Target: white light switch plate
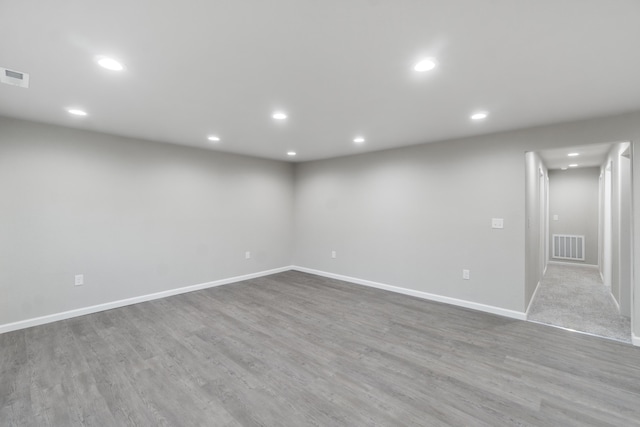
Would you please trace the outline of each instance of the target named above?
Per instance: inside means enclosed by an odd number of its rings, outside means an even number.
[[[496,229],[500,229],[504,228],[504,220],[501,218],[492,218],[492,228]]]

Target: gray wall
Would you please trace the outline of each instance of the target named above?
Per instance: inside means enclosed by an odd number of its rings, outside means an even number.
[[[292,244],[293,166],[286,163],[131,139],[4,118],[0,120],[0,325],[21,320],[290,265]],[[85,286],[74,287],[74,274],[85,274]],[[252,258],[245,261],[245,251],[252,251]]]
[[[300,266],[508,309],[523,311],[524,293],[524,151],[519,144],[507,145],[490,138],[479,138],[471,144],[464,140],[432,144],[298,165],[296,176],[296,237],[295,264]],[[490,229],[493,217],[504,219],[504,230]],[[470,269],[471,280],[462,280],[462,269]],[[336,260],[329,257],[333,250],[338,251]]]
[[[537,152],[527,152],[525,156],[525,237],[525,301],[529,301],[524,309],[528,310],[528,305],[540,281],[542,280],[547,263],[547,255],[544,251],[545,243],[546,216],[548,193],[548,170]]]
[[[631,150],[626,150],[628,143],[618,143],[613,145],[600,172],[604,176],[606,165],[611,163],[611,271],[611,293],[619,305],[621,314],[630,317],[632,272],[630,264],[633,258],[626,255],[630,251],[632,227],[630,202],[632,201],[630,184],[631,178],[630,159],[620,154]]]
[[[632,215],[631,204],[633,199],[631,189],[631,172],[630,147],[625,147],[620,149],[618,153],[627,151],[624,155],[618,155],[619,189],[619,227],[618,231],[619,241],[619,253],[623,255],[618,262],[619,270],[619,287],[620,291],[619,302],[621,313],[628,317],[631,315],[631,291],[633,276],[632,266],[633,258],[632,241],[631,237],[632,231]],[[630,256],[623,256],[629,252]]]
[[[295,216],[296,220],[294,263],[300,266],[524,312],[536,283],[527,283],[525,269],[525,152],[555,147],[628,140],[640,140],[640,112],[610,117],[521,130],[300,164],[296,168]],[[638,220],[640,195],[639,174],[634,174],[635,224]],[[491,230],[491,217],[505,218],[504,230]],[[471,280],[462,280],[461,271],[464,267],[471,269]],[[336,260],[329,257],[332,250],[338,251]]]
[[[550,199],[549,210],[550,221],[549,232],[549,250],[551,255],[553,249],[552,234],[585,235],[585,261],[559,260],[563,262],[573,262],[585,264],[598,265],[598,232],[599,210],[599,186],[600,168],[596,167],[590,168],[581,168],[562,170],[549,170],[549,195]],[[558,220],[554,220],[554,215],[558,215]]]

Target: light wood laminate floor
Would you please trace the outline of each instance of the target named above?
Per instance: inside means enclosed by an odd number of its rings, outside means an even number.
[[[0,335],[0,426],[131,426],[367,426],[444,425],[627,426],[640,425],[640,349],[625,344],[314,276],[294,271],[163,299]]]

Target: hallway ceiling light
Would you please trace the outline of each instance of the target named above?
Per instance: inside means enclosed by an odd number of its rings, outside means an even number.
[[[287,119],[287,114],[283,112],[276,112],[272,115],[273,119],[279,120],[283,120]]]
[[[417,63],[414,67],[414,70],[418,72],[425,72],[431,70],[435,68],[437,64],[433,58],[425,58]]]
[[[214,142],[219,142],[220,140],[220,138],[218,136],[212,135],[207,137],[208,140]]]
[[[293,151],[289,151],[288,153],[287,151],[287,155],[293,157],[294,155],[295,157],[297,153]]]
[[[476,112],[478,113],[474,113],[471,117],[472,120],[481,120],[485,119],[488,115],[488,113],[486,112]]]
[[[571,168],[578,167],[578,164],[570,164],[569,167]]]
[[[97,62],[100,66],[106,69],[114,71],[120,71],[124,70],[124,66],[118,61],[112,58],[101,56],[102,57],[98,57]]]
[[[568,156],[570,157],[574,157],[579,156],[579,153],[575,153],[575,152],[573,153],[569,153]]]
[[[562,167],[561,170],[566,170],[569,168],[565,167]]]
[[[87,112],[84,111],[79,109],[67,109],[68,113],[77,116],[87,116]]]
[[[365,142],[365,138],[360,136],[359,136],[355,138],[354,138],[353,142],[359,144],[363,143]]]

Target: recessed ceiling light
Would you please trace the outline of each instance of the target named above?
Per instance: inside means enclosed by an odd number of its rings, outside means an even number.
[[[561,170],[566,170],[569,168],[565,167],[562,167]]]
[[[287,119],[287,114],[283,112],[275,112],[272,116],[274,119],[279,120],[283,120]]]
[[[488,115],[488,113],[484,112],[477,112],[479,113],[474,113],[471,117],[472,120],[480,120],[485,119]]]
[[[414,70],[418,72],[423,72],[431,70],[435,68],[437,64],[433,58],[427,58],[420,61],[414,66]]]
[[[365,138],[360,136],[359,136],[355,138],[354,138],[353,142],[356,143],[361,144],[359,143],[363,143],[365,142]]]
[[[296,156],[297,153],[293,151],[289,151],[288,153],[287,151],[287,155],[290,156]]]
[[[569,153],[568,156],[571,157],[579,156],[579,153]]]
[[[101,56],[103,57],[99,57],[97,61],[100,66],[109,70],[116,71],[121,71],[125,68],[124,67],[120,62],[112,58]]]
[[[207,139],[210,141],[216,142],[220,141],[220,138],[217,136],[211,135],[210,137],[209,135]]]
[[[78,116],[87,116],[87,114],[85,111],[78,109],[67,109],[68,113]]]
[[[568,165],[570,168],[573,168],[578,166],[578,164],[572,164]]]

